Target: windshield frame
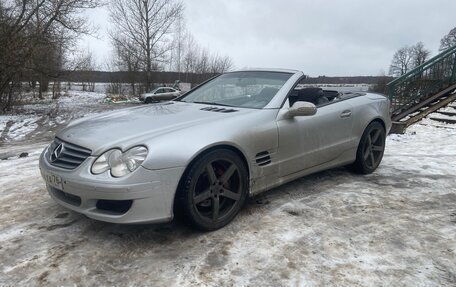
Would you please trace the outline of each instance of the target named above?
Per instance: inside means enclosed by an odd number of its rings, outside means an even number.
[[[235,108],[258,109],[263,109],[267,107],[278,95],[285,86],[287,86],[287,83],[294,78],[294,74],[292,71],[270,70],[241,70],[239,71],[235,71],[223,73],[215,76],[203,82],[187,92],[180,96],[174,99],[173,101],[189,103],[201,104],[212,105],[216,105]],[[285,74],[289,76],[282,84],[276,93],[270,100],[270,101],[261,107],[238,106],[234,105],[230,105],[223,103],[209,102],[204,102],[196,100],[197,101],[185,101],[184,99],[209,83],[215,80],[224,75],[231,74],[235,74],[238,73],[258,73],[281,74]]]

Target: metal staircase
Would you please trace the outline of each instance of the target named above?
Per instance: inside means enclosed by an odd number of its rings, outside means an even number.
[[[421,119],[456,100],[456,45],[450,49],[446,50],[419,66],[387,84],[387,93],[391,103],[391,116],[393,123],[391,133],[403,133],[407,127],[421,120]]]

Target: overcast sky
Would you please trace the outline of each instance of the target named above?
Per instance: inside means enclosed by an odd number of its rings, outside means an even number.
[[[434,55],[438,51],[440,39],[456,25],[456,0],[312,0],[184,0],[186,25],[200,45],[207,48],[212,52],[230,56],[233,60],[236,68],[253,67],[288,68],[301,70],[312,76],[324,75],[333,76],[378,75],[383,71],[388,72],[388,66],[395,51],[402,46],[414,44],[421,40]],[[89,12],[89,18],[92,23],[99,26],[99,40],[88,36],[79,44],[82,48],[92,50],[100,64],[108,61],[111,49],[107,33],[109,19],[107,12],[103,7]]]

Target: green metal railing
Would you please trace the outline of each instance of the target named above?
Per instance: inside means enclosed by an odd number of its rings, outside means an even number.
[[[396,115],[431,96],[456,83],[456,46],[446,50],[419,66],[387,84],[387,93],[391,102],[392,116]]]

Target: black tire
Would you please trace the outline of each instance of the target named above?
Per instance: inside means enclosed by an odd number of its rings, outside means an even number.
[[[148,104],[150,104],[154,102],[152,98],[149,97],[145,99],[145,103]]]
[[[246,200],[248,188],[248,172],[242,159],[233,151],[224,149],[210,151],[191,164],[189,168],[182,177],[177,194],[177,203],[175,213],[179,214],[194,227],[202,230],[209,231],[218,229],[231,222],[241,209]]]
[[[356,156],[356,160],[351,166],[351,168],[354,172],[362,174],[369,174],[376,170],[380,163],[383,157],[385,147],[386,133],[385,129],[380,122],[374,121],[368,125],[364,132],[362,136],[358,147]]]

